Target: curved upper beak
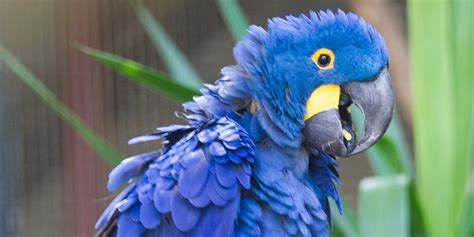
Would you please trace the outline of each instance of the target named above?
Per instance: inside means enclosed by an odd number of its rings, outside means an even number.
[[[356,81],[347,83],[340,86],[333,84],[320,86],[312,93],[306,104],[307,112],[305,119],[305,125],[303,132],[305,139],[305,144],[310,147],[326,152],[332,155],[343,157],[351,156],[366,150],[382,137],[389,125],[392,118],[394,107],[394,97],[390,75],[388,69],[384,68],[373,80],[360,82]],[[364,116],[364,126],[362,138],[357,139],[352,126],[352,120],[349,107],[353,102],[362,112]]]

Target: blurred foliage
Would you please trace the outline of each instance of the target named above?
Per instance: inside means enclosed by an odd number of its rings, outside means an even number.
[[[181,81],[173,80],[167,75],[152,68],[147,67],[139,63],[110,53],[97,50],[84,46],[79,48],[83,53],[90,56],[99,62],[113,70],[135,81],[141,85],[153,91],[164,95],[177,102],[184,102],[192,99],[192,96],[199,94],[199,91],[190,85],[186,84]]]
[[[397,176],[377,176],[363,179],[360,184],[359,193],[359,223],[361,236],[368,237],[378,237],[382,236],[391,237],[406,237],[410,235],[410,223],[409,188],[409,178],[405,175],[399,175]]]
[[[473,1],[457,0],[430,1],[424,0],[409,0],[408,5],[409,40],[411,52],[413,92],[415,152],[417,165],[417,190],[419,195],[420,205],[428,236],[461,236],[469,231],[459,230],[470,227],[461,225],[466,217],[463,210],[469,206],[467,195],[467,185],[472,154],[471,148],[473,131],[474,71],[474,7]]]
[[[17,76],[49,106],[59,115],[61,119],[74,129],[75,132],[83,138],[86,143],[99,155],[111,165],[117,165],[120,161],[122,156],[115,149],[111,147],[98,135],[90,128],[73,112],[65,105],[57,99],[55,95],[38,79],[8,51],[0,44],[0,60],[4,62]]]
[[[216,0],[216,3],[226,24],[227,27],[232,35],[233,39],[237,41],[244,37],[247,32],[247,28],[249,25],[248,21],[243,12],[242,9],[236,0]]]
[[[343,197],[341,197],[343,215],[339,215],[339,213],[335,213],[332,215],[335,225],[331,234],[331,236],[355,237],[359,236],[359,231],[358,226],[356,222],[356,218],[351,206],[345,201]],[[330,200],[331,210],[337,210],[337,207],[333,200]]]
[[[357,220],[351,207],[343,200],[344,215],[334,215],[335,228],[331,235],[352,237],[361,236],[467,236],[473,235],[474,195],[466,189],[470,170],[471,149],[474,119],[473,110],[474,92],[474,69],[472,65],[474,54],[474,5],[472,1],[454,0],[442,0],[432,3],[427,0],[408,0],[409,34],[413,65],[415,152],[417,160],[417,175],[415,180],[409,150],[401,124],[396,113],[387,134],[367,153],[371,166],[377,176],[366,178],[361,181],[359,193],[359,214]],[[81,51],[119,73],[154,91],[164,95],[177,102],[189,100],[197,91],[202,81],[196,71],[163,28],[153,17],[141,0],[132,0],[131,4],[144,28],[164,61],[171,76],[119,56],[81,46]],[[114,165],[119,155],[88,128],[61,103],[32,75],[5,50],[0,49],[0,58],[74,128],[100,155]],[[237,41],[245,34],[248,21],[236,0],[215,0],[232,37]],[[356,124],[362,122],[362,115],[354,113]]]
[[[387,175],[403,174],[410,175],[413,169],[408,146],[398,114],[396,112],[388,129],[384,136],[371,148],[366,152],[372,169],[376,175],[384,176]],[[356,128],[363,128],[363,114],[357,109],[352,109],[353,118]]]
[[[198,89],[202,86],[202,81],[193,66],[188,61],[184,55],[178,48],[174,42],[167,34],[159,22],[154,19],[150,11],[146,8],[141,0],[131,0],[130,2],[139,20],[161,57],[164,61],[173,78],[193,88]]]

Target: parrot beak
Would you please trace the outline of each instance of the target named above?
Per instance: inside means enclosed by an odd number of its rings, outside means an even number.
[[[373,80],[367,81],[357,81],[349,82],[340,86],[333,84],[323,85],[317,88],[311,95],[306,104],[307,113],[304,118],[305,124],[303,131],[305,139],[305,143],[309,148],[323,151],[335,156],[346,157],[354,155],[364,151],[371,147],[374,143],[380,139],[387,129],[393,116],[394,104],[394,97],[390,75],[386,67]],[[357,139],[352,126],[352,119],[349,107],[353,102],[362,112],[364,116],[364,131],[361,139]]]

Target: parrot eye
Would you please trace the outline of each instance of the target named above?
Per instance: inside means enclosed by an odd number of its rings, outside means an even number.
[[[331,59],[329,55],[325,54],[321,54],[318,58],[318,65],[322,67],[325,67],[330,63]]]
[[[329,50],[331,49],[323,48],[319,48],[311,57],[311,58],[316,65],[321,69],[328,69],[333,68],[334,62],[335,57],[333,51]]]

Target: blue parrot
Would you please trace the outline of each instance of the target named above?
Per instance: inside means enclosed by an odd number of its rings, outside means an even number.
[[[184,110],[176,115],[187,123],[159,128],[154,132],[130,140],[129,145],[159,139],[164,144],[161,149],[125,159],[109,175],[108,189],[113,191],[125,184],[129,185],[109,205],[96,223],[97,236],[158,236],[175,237],[188,236],[216,237],[245,236],[328,236],[328,230],[331,225],[331,212],[327,199],[332,198],[342,213],[339,194],[336,185],[340,183],[335,157],[348,157],[366,150],[378,140],[387,129],[393,114],[394,96],[389,72],[387,50],[382,36],[369,24],[355,14],[329,10],[297,16],[277,17],[269,19],[267,29],[253,25],[248,28],[248,34],[233,49],[236,65],[224,67],[221,72],[223,76],[213,85],[207,85],[201,90],[202,94],[183,104]],[[354,134],[349,107],[354,104],[364,113],[364,128],[360,140]]]

